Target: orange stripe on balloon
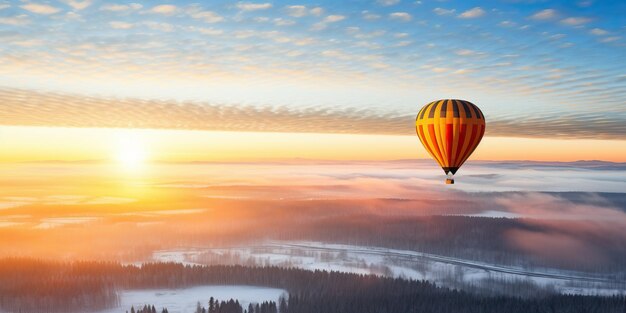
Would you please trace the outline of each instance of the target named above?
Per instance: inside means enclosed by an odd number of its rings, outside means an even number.
[[[419,125],[416,129],[421,142],[428,153],[434,156],[430,148],[423,131],[423,125]]]
[[[424,147],[431,156],[433,158],[438,162],[440,161],[438,159],[431,147],[430,143],[429,143],[427,138],[424,133],[423,126],[424,125],[419,125],[416,129],[418,133],[418,136]]]
[[[437,139],[435,136],[435,131],[434,124],[429,124],[428,127],[430,138],[433,143],[434,143],[434,147],[440,163],[440,165],[444,166],[441,163],[444,161],[443,156],[437,144]]]
[[[470,150],[466,155],[463,161],[464,162],[468,159],[478,146],[482,138],[483,133],[484,135],[485,125],[483,124],[481,125],[480,126],[480,130],[476,129],[477,133],[480,133],[480,135],[476,136],[475,140],[474,140]],[[478,127],[480,125],[475,125],[475,127]]]
[[[474,124],[471,128],[472,129],[470,137],[468,144],[463,153],[462,156],[461,163],[460,161],[459,166],[463,164],[465,160],[471,153],[475,139],[479,130],[478,129],[478,125]]]

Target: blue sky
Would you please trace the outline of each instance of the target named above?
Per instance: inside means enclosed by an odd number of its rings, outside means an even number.
[[[171,106],[187,100],[248,110],[254,115],[267,110],[305,114],[311,110],[327,110],[326,115],[349,116],[359,114],[379,119],[383,125],[398,117],[414,115],[421,106],[435,99],[452,97],[466,99],[478,104],[502,132],[518,123],[520,129],[540,127],[550,121],[555,127],[540,131],[590,138],[624,138],[626,131],[626,3],[619,1],[422,1],[393,0],[301,2],[297,1],[211,2],[195,3],[184,1],[86,1],[0,1],[0,95],[6,106],[18,106],[25,97],[35,102],[42,97],[88,96],[90,100],[79,105],[103,111],[109,99],[132,98],[138,101],[162,101]],[[533,136],[521,131],[520,136]]]

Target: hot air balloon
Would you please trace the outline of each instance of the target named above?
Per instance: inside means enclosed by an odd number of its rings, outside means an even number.
[[[422,144],[429,153],[439,164],[447,175],[446,184],[454,184],[453,176],[473,152],[480,142],[485,131],[485,119],[480,109],[469,101],[452,99],[445,99],[432,102],[424,106],[419,112],[416,118],[416,132]]]

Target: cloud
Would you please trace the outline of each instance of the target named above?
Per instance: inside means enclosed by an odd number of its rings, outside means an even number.
[[[78,127],[107,127],[120,128],[135,127],[140,128],[251,131],[353,133],[374,133],[393,134],[410,132],[413,116],[379,115],[364,110],[320,108],[299,110],[295,109],[229,105],[231,106],[201,103],[166,101],[154,101],[134,99],[109,99],[61,94],[32,92],[23,90],[0,89],[0,124],[13,125]]]
[[[134,27],[134,25],[130,23],[119,21],[113,21],[109,22],[109,24],[110,27],[116,29],[130,29]]]
[[[151,29],[164,32],[171,32],[175,31],[176,27],[174,25],[167,23],[158,22],[152,21],[146,21],[141,23],[141,24],[146,26]]]
[[[594,35],[601,36],[608,34],[608,31],[599,28],[595,28],[591,30],[590,29],[590,33]]]
[[[546,20],[555,18],[557,15],[557,11],[553,9],[544,9],[534,14],[530,17],[531,19],[540,20]]]
[[[37,39],[28,39],[30,40],[14,41],[9,43],[12,45],[14,45],[24,47],[29,47],[40,46],[44,44],[44,41]]]
[[[371,21],[380,19],[382,17],[378,14],[372,13],[368,11],[362,11],[362,15],[365,20]]]
[[[79,127],[145,128],[201,130],[289,132],[302,133],[340,133],[404,135],[413,133],[415,114],[402,114],[392,111],[385,113],[353,108],[337,109],[326,107],[291,109],[284,107],[264,107],[241,105],[218,105],[207,103],[105,98],[39,92],[17,89],[0,89],[0,125]],[[539,116],[535,114],[508,118],[496,117],[488,120],[487,135],[494,136],[545,138],[626,139],[626,116],[581,112],[573,112],[556,116]],[[328,50],[323,54],[328,57],[342,58],[342,51]]]
[[[324,9],[320,7],[315,7],[310,10],[310,13],[315,16],[320,16],[324,13]]]
[[[0,10],[2,10],[12,7],[8,4],[0,4]]]
[[[390,6],[398,4],[401,1],[399,0],[377,0],[377,2],[379,5],[386,6]]]
[[[275,18],[273,21],[274,25],[279,26],[287,26],[294,25],[295,23],[295,21],[287,19],[279,18]]]
[[[75,10],[79,11],[84,9],[88,7],[92,4],[92,1],[90,0],[77,1],[75,0],[65,0],[64,2]]]
[[[198,28],[193,30],[199,31],[198,32],[206,35],[215,36],[223,34],[223,30],[216,29],[212,28]]]
[[[321,52],[321,55],[328,57],[335,58],[343,60],[348,60],[352,57],[348,54],[346,54],[346,53],[339,50],[325,50]]]
[[[0,17],[0,24],[15,26],[21,26],[26,25],[30,23],[30,21],[27,15],[17,15],[19,16],[9,17]]]
[[[61,11],[61,9],[45,4],[32,3],[28,3],[26,4],[20,6],[20,7],[30,12],[37,14],[48,15],[57,13]]]
[[[586,24],[592,21],[590,18],[582,17],[570,17],[568,18],[562,19],[560,22],[565,25],[572,26],[579,26],[585,24]]]
[[[199,7],[193,7],[188,9],[187,10],[187,14],[191,17],[205,22],[210,24],[215,23],[221,22],[225,19],[220,15],[212,11],[204,10]]]
[[[497,25],[504,27],[513,27],[517,25],[516,23],[511,21],[506,20],[501,22]]]
[[[617,115],[613,116],[605,113],[579,112],[571,112],[569,113],[562,113],[557,116],[543,115],[542,117],[532,116],[522,116],[514,118],[502,118],[488,122],[489,134],[500,136],[540,137],[569,138],[608,139],[626,139],[626,117]]]
[[[308,10],[306,6],[302,5],[294,5],[286,7],[287,14],[293,17],[302,17],[307,15],[308,14]]]
[[[456,70],[452,73],[460,75],[471,73],[473,72],[473,70],[465,69],[461,68],[461,69]]]
[[[456,51],[455,50],[455,54],[459,55],[460,56],[472,56],[482,54],[482,53],[473,50],[467,49],[460,49]]]
[[[617,36],[613,36],[611,37],[607,37],[600,40],[601,42],[606,43],[613,42],[617,41],[621,39],[622,38]]]
[[[431,71],[435,73],[442,73],[447,72],[451,69],[447,68],[441,67],[434,67],[430,69],[432,70]]]
[[[410,21],[412,18],[412,17],[409,13],[403,12],[393,12],[395,13],[390,13],[389,16],[392,19],[401,21],[406,22]]]
[[[319,16],[323,13],[323,9],[320,7],[315,7],[310,9],[307,7],[303,5],[293,5],[285,7],[285,9],[288,15],[294,17],[303,17],[308,15]]]
[[[341,21],[345,19],[345,16],[341,15],[330,15],[326,17],[322,20],[323,21],[314,24],[311,28],[312,30],[316,30],[316,31],[325,29],[328,25],[328,24],[335,23]]]
[[[176,13],[178,9],[175,5],[165,4],[161,5],[157,5],[150,9],[150,12],[153,13],[157,14],[170,15]]]
[[[479,7],[475,7],[460,14],[459,17],[460,18],[464,18],[468,19],[473,18],[478,18],[483,16],[487,14],[486,13],[483,9]]]
[[[437,7],[438,8],[433,9],[433,12],[438,15],[442,16],[445,15],[449,15],[454,14],[456,10],[454,9],[445,9]]]
[[[526,192],[498,195],[493,200],[492,205],[501,205],[505,211],[527,218],[520,220],[524,227],[507,231],[505,238],[512,246],[516,247],[549,263],[565,263],[571,266],[588,266],[594,269],[597,265],[611,263],[621,263],[623,251],[613,244],[607,244],[607,240],[617,243],[626,240],[626,214],[620,208],[615,207],[600,195],[590,194],[573,194],[562,196],[555,194]],[[566,197],[579,197],[598,201],[579,200],[573,201]],[[582,254],[591,256],[588,258],[577,258]]]
[[[138,3],[132,3],[130,4],[107,4],[100,7],[101,12],[102,11],[121,12],[133,10],[138,10],[144,7],[142,5]]]
[[[323,22],[326,23],[333,23],[341,21],[345,19],[345,16],[341,15],[330,15],[325,18],[324,18]]]
[[[268,9],[272,7],[272,3],[243,3],[241,2],[236,5],[240,10],[246,11],[250,11],[263,10]]]

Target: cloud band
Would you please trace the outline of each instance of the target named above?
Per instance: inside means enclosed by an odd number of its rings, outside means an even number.
[[[224,105],[194,102],[179,102],[170,100],[113,99],[5,88],[0,90],[0,124],[17,126],[139,128],[197,130],[269,132],[318,133],[405,135],[414,135],[414,114],[383,113],[365,109],[349,108],[335,109],[326,107],[312,108],[297,108],[239,105]],[[626,139],[626,119],[620,115],[606,116],[596,113],[573,112],[557,116],[491,117],[487,114],[487,136],[580,139]]]

